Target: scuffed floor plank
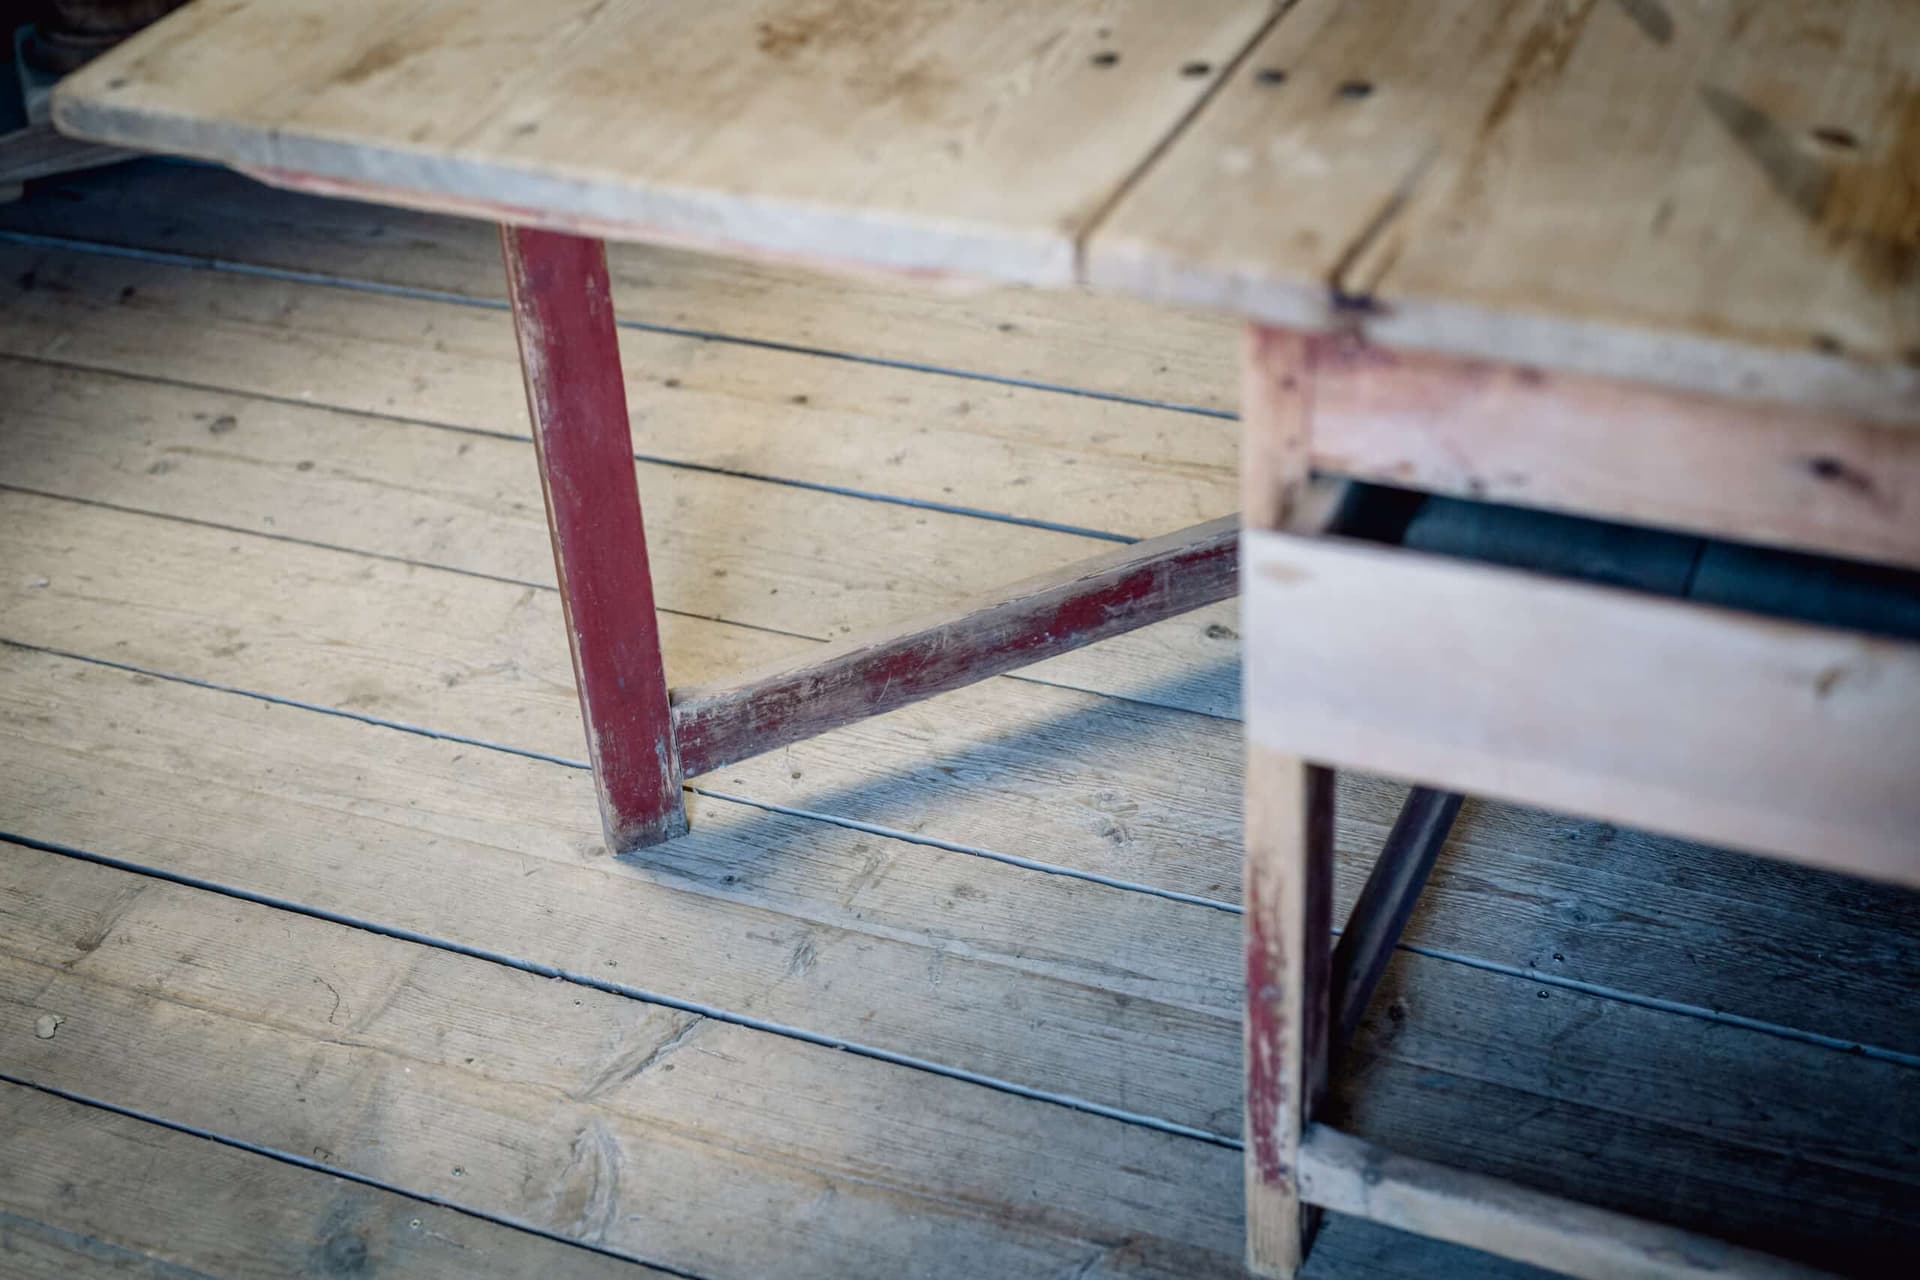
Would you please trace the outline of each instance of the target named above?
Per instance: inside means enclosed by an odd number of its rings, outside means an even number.
[[[0,1070],[403,1186],[467,1207],[708,1276],[893,1276],[908,1257],[919,1274],[1235,1275],[1240,1265],[1232,1151],[491,965],[486,962],[13,846],[0,859],[0,893],[9,925],[0,948],[0,1006],[10,1027],[54,1009],[63,1019],[54,1037],[0,1036]],[[1459,1261],[1389,1233],[1353,1231],[1328,1252],[1340,1275],[1412,1276],[1416,1259]]]
[[[155,1124],[8,1083],[0,1083],[0,1270],[19,1280],[86,1275],[156,1276],[176,1280],[191,1276],[250,1275],[322,1278],[392,1273],[431,1278],[551,1276],[582,1280],[663,1277],[667,1274],[412,1198],[241,1150]]]

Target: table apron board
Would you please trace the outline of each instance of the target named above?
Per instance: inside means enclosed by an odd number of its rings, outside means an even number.
[[[1311,385],[1309,433],[1312,465],[1321,471],[1441,494],[1558,510],[1909,568],[1920,568],[1920,425],[1884,423],[1791,406],[1746,402],[1571,372],[1383,348],[1347,331],[1307,336],[1301,353]]]

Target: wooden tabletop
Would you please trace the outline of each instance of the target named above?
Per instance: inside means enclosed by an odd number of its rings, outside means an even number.
[[[1883,420],[1920,422],[1920,2],[1886,0],[1299,0],[1092,235],[1087,257],[1095,285],[1241,310],[1280,323],[1319,326],[1347,317],[1377,341],[1804,404]]]
[[[57,91],[56,120],[68,132],[221,161],[282,181],[319,178],[388,202],[560,225],[620,238],[692,244],[916,273],[969,275],[1057,285],[1073,280],[1076,240],[1272,18],[1269,0],[466,0],[199,0],[70,78]]]
[[[63,129],[102,141],[216,159],[283,184],[591,232],[901,272],[1094,286],[1229,309],[1292,326],[1361,328],[1377,342],[1795,404],[1881,422],[1920,423],[1920,3],[1901,0],[1182,0],[600,0],[198,0],[62,83],[54,113]]]

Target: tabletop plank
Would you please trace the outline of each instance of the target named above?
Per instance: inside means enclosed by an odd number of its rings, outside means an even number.
[[[55,94],[55,120],[69,133],[221,161],[281,182],[648,241],[695,244],[898,271],[1064,285],[1073,278],[1076,239],[1271,18],[1269,0],[1051,0],[634,0],[559,0],[543,6],[504,0],[200,0],[66,80]]]
[[[1382,342],[1803,404],[1882,421],[1920,422],[1920,5],[1893,0],[1507,0],[1303,0],[1287,12],[1090,237],[1086,268],[1094,285],[1231,309],[1295,327],[1356,326]]]

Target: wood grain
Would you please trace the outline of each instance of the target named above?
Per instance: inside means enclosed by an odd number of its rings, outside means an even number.
[[[544,1275],[612,1280],[625,1276],[661,1277],[667,1274],[425,1202],[9,1083],[0,1083],[0,1251],[9,1275],[25,1280],[100,1274],[173,1277],[225,1275],[294,1276],[316,1279],[391,1271],[431,1278]],[[7,845],[8,858],[30,852]]]
[[[1495,5],[1466,0],[1306,0],[1292,7],[1089,238],[1086,262],[1095,286],[1236,310],[1279,325],[1361,330],[1378,343],[1644,382],[1908,426],[1920,423],[1920,223],[1911,176],[1920,160],[1920,12],[1899,0],[1745,0],[1712,6],[1657,6],[1670,19],[1653,35],[1631,5],[1591,0],[1531,0]]]
[[[59,292],[62,281],[50,273],[36,277],[30,296],[66,297],[73,306],[51,328],[26,324],[27,312],[0,307],[0,334],[13,334],[21,349],[58,358],[96,352],[106,364],[218,387],[252,383],[261,369],[279,365],[279,392],[296,403],[223,402],[165,418],[177,436],[147,436],[144,411],[110,418],[116,429],[95,442],[142,440],[159,452],[138,464],[138,477],[102,456],[87,466],[96,497],[113,502],[161,462],[179,501],[175,513],[274,532],[290,491],[343,480],[358,491],[356,518],[329,521],[322,540],[547,586],[553,580],[541,502],[524,441],[448,432],[301,407],[325,388],[356,385],[374,369],[432,345],[440,324],[457,324],[465,309],[438,307],[336,363],[328,354],[334,322],[378,332],[379,307],[326,319],[286,313],[288,343],[269,358],[231,329],[171,325],[154,318],[109,321],[124,286]],[[643,507],[662,514],[649,547],[660,606],[827,640],[936,608],[1107,549],[1099,539],[818,492],[644,463],[638,470]],[[1232,607],[1220,605],[1022,673],[1025,678],[1070,683],[1220,714],[1234,713]],[[49,475],[81,460],[23,446],[4,463],[12,483],[73,493]],[[1150,535],[1219,515],[1233,506],[1231,481],[1215,488],[1217,505],[1149,527]],[[518,418],[525,415],[512,364],[501,363],[495,396]],[[488,317],[489,341],[510,361],[513,344],[503,317]],[[178,395],[148,384],[130,394],[147,403],[185,405]],[[457,365],[416,375],[459,384],[468,372]],[[1156,517],[1181,506],[1149,507],[1150,483],[1127,491]],[[389,385],[395,398],[377,414],[402,406],[412,375]],[[346,460],[329,477],[320,468],[338,447]],[[211,439],[222,415],[244,427]],[[217,291],[208,297],[215,317],[229,308]],[[766,420],[748,418],[741,430],[760,433]],[[705,432],[709,425],[688,418],[687,433]],[[318,288],[308,298],[339,296]]]
[[[686,243],[921,274],[958,274],[1059,285],[1074,278],[1074,240],[1268,18],[1264,0],[1199,0],[1170,9],[1146,3],[906,3],[902,0],[729,0],[725,3],[609,6],[578,0],[533,12],[510,0],[482,0],[451,12],[429,0],[404,5],[306,1],[205,7],[158,24],[55,90],[53,116],[64,132],[214,160],[319,189],[377,192],[383,201],[449,209],[610,238]]]
[[[45,665],[49,679],[14,665],[0,682],[0,811],[42,837],[251,891],[647,989],[693,994],[778,1022],[830,1031],[848,1017],[859,1040],[912,1046],[920,1055],[1010,1078],[1079,1080],[1089,1092],[1115,1062],[1138,1074],[1113,1097],[1136,1107],[1186,1106],[1233,1127],[1239,1088],[1237,924],[1229,916],[1051,877],[936,850],[704,807],[689,838],[664,847],[703,851],[678,874],[594,857],[597,836],[584,776],[492,753],[101,668],[15,654]],[[1855,1260],[1913,1237],[1912,1068],[1559,988],[1423,956],[1403,956],[1390,971],[1375,1025],[1363,1030],[1353,1097],[1333,1120],[1369,1140],[1628,1211],[1694,1219],[1787,1253],[1843,1238]],[[1076,1003],[1108,1030],[1077,1034],[1063,1018]],[[1205,1019],[1181,1016],[1176,1000],[1218,1007]],[[1525,1122],[1488,1128],[1485,1114],[1511,1114]]]
[[[8,783],[0,802],[10,825],[46,839],[500,954],[1127,1111],[1224,1134],[1237,1127],[1233,917],[1213,910],[705,797],[689,797],[693,831],[644,860],[606,856],[585,771],[23,651],[3,649]],[[130,827],[108,801],[155,785]],[[1073,936],[1052,936],[1074,918],[1101,921]],[[274,830],[272,859],[258,855],[260,831]]]
[[[1920,815],[1911,779],[1920,775],[1920,744],[1910,727],[1920,708],[1920,648],[1891,641],[1392,549],[1250,531],[1244,542],[1243,608],[1267,638],[1248,674],[1249,704],[1272,712],[1248,717],[1254,741],[1322,761],[1383,769],[1424,783],[1636,824],[1907,885],[1920,885]]]
[[[0,1019],[17,1028],[52,1010],[64,1018],[54,1037],[0,1036],[0,1070],[239,1139],[700,1275],[897,1275],[903,1258],[942,1274],[1032,1274],[1085,1263],[1093,1274],[1119,1274],[1109,1241],[1127,1238],[1124,1265],[1150,1275],[1229,1274],[1237,1245],[1231,1152],[1208,1145],[366,932],[15,846],[0,861],[6,927],[0,947]]]

